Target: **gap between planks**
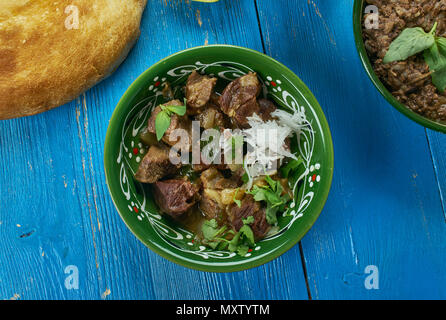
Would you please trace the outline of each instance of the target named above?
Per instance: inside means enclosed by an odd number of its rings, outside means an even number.
[[[311,289],[310,291],[309,281],[304,254],[302,245],[300,241],[298,242],[300,256],[301,258],[302,270],[304,274],[306,288],[307,290],[308,299],[312,301]],[[257,0],[253,0],[256,13],[257,20],[259,29],[262,48],[264,54],[267,54],[264,39],[263,32],[261,24],[259,11],[258,7]]]

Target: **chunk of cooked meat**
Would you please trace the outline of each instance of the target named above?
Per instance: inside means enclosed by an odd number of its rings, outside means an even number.
[[[200,122],[200,126],[204,129],[221,128],[229,128],[230,120],[220,111],[218,107],[212,104],[210,104],[204,108],[202,113],[196,116],[196,120]]]
[[[203,162],[199,163],[201,164],[193,164],[192,166],[192,170],[195,172],[201,172],[210,168],[211,166],[211,164],[206,164]]]
[[[153,183],[164,177],[174,174],[178,171],[182,164],[176,165],[172,164],[169,158],[169,149],[163,145],[160,144],[156,145],[152,145],[142,160],[139,166],[138,170],[135,175],[135,179],[143,183]]]
[[[216,219],[219,224],[224,224],[226,220],[226,212],[225,210],[226,206],[222,202],[221,196],[221,192],[216,190],[210,189],[203,189],[202,196],[200,202],[199,207],[202,212],[206,217],[207,220]]]
[[[174,91],[173,91],[171,86],[170,83],[166,82],[167,83],[164,83],[162,91],[163,97],[168,100],[173,100],[174,98]]]
[[[199,189],[196,185],[186,180],[167,180],[165,181],[159,181],[153,184],[154,198],[161,211],[169,215],[174,218],[178,218],[181,216],[194,206],[199,197],[198,193]]]
[[[262,119],[264,121],[272,120],[272,118],[273,118],[271,114],[277,109],[274,103],[271,101],[267,99],[259,99],[258,101],[259,105],[259,109],[258,114]]]
[[[244,225],[243,220],[250,216],[254,216],[254,222],[250,226],[254,234],[255,240],[257,241],[265,237],[271,227],[266,220],[265,209],[261,207],[260,203],[255,201],[253,197],[247,194],[243,199],[240,207],[235,203],[228,206],[227,212],[228,216],[227,219],[229,224],[233,229],[234,231],[238,232],[243,225]]]
[[[210,163],[206,163],[203,157],[203,154],[201,154],[200,157],[200,163],[192,165],[192,170],[195,172],[202,172],[212,167],[215,164]]]
[[[244,196],[246,191],[245,190],[240,188],[235,188],[237,189],[224,189],[220,191],[219,191],[221,198],[221,202],[224,206],[228,206],[236,202],[234,201],[237,200],[242,200]]]
[[[242,128],[249,128],[248,118],[252,116],[254,114],[259,114],[260,112],[260,108],[259,103],[258,103],[256,98],[252,98],[252,99],[248,101],[237,109],[233,117],[234,118],[237,125]]]
[[[246,172],[242,164],[228,164],[227,167],[228,171],[229,169],[231,173],[231,178],[232,180],[237,182],[238,185],[242,185],[243,183],[243,176],[244,176]]]
[[[236,188],[239,187],[238,181],[230,179],[224,177],[223,174],[214,167],[212,167],[201,173],[200,179],[204,188],[219,190]]]
[[[189,140],[180,146],[184,150],[189,150],[191,147],[191,121],[186,115],[182,117],[176,114],[171,114],[171,123],[169,127],[166,131],[162,139],[162,141],[171,146],[173,146],[179,142],[180,138],[171,138],[170,135],[175,129],[183,129],[188,135]],[[162,111],[161,106],[157,106],[153,111],[148,121],[148,125],[147,130],[151,133],[156,134],[156,128],[155,124],[157,115]],[[162,105],[169,106],[181,106],[185,104],[178,100],[172,100]]]
[[[272,120],[273,118],[271,114],[277,109],[273,102],[269,100],[265,99],[259,99],[253,98],[236,110],[234,117],[237,123],[240,127],[245,128],[249,127],[248,118],[256,114],[264,121]]]
[[[186,87],[186,94],[187,104],[189,108],[188,110],[188,114],[197,114],[201,112],[200,108],[204,107],[208,103],[211,98],[212,93],[217,82],[217,78],[212,78],[206,75],[200,75],[197,71],[193,71],[190,75],[187,80]]]
[[[200,163],[192,164],[192,168],[194,172],[201,172],[208,169],[212,167],[214,167],[219,170],[227,170],[228,166],[225,162],[224,154],[223,153],[223,149],[219,154],[214,156],[210,155],[208,159],[205,158],[205,154],[202,152],[200,155]],[[220,160],[219,163],[215,163],[218,161],[216,161],[218,156],[220,156]]]
[[[219,109],[221,109],[219,102],[220,96],[221,95],[215,92],[213,92],[210,99],[209,104],[214,106],[218,108]]]
[[[250,73],[238,78],[230,83],[224,90],[222,94],[219,99],[219,104],[223,111],[230,116],[233,116],[235,112],[238,108],[259,95],[261,90],[261,85],[257,77],[256,73]]]
[[[256,73],[249,73],[231,82],[224,90],[219,100],[219,104],[224,113],[233,118],[235,118],[239,125],[244,126],[247,122],[246,117],[248,117],[259,110],[259,106],[256,99],[259,95],[261,91],[261,86]]]

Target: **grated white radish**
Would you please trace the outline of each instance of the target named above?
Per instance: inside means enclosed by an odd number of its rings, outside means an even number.
[[[285,158],[290,158],[297,159],[296,155],[291,152],[285,142],[287,138],[296,134],[298,139],[303,130],[309,130],[308,121],[303,110],[295,110],[294,114],[279,109],[272,113],[273,120],[264,121],[256,114],[248,118],[248,122],[251,128],[243,130],[243,134],[249,147],[244,163],[244,167],[249,179],[246,187],[250,190],[254,178],[260,176],[274,174]]]

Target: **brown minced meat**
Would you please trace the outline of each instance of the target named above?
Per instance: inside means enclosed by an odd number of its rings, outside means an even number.
[[[422,54],[410,58],[405,61],[383,64],[382,60],[386,54],[392,41],[406,28],[421,27],[427,32],[431,30],[435,22],[438,22],[437,36],[446,36],[446,0],[366,0],[368,4],[377,6],[379,10],[379,29],[373,29],[363,28],[365,45],[375,71],[386,86],[399,101],[418,113],[437,122],[446,122],[446,92],[440,93],[437,88],[433,85],[428,66],[425,61]]]

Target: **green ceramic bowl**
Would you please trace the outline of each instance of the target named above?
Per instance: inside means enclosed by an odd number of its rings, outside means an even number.
[[[370,61],[364,45],[362,29],[362,24],[365,7],[365,0],[355,0],[353,12],[353,24],[356,46],[363,65],[368,75],[377,89],[392,106],[409,118],[423,126],[440,132],[446,133],[446,124],[442,124],[429,119],[414,112],[406,106],[398,101],[384,85],[374,71],[374,70]]]
[[[105,167],[106,179],[112,199],[123,220],[136,237],[148,247],[162,256],[178,264],[195,269],[214,272],[226,272],[243,270],[261,265],[281,255],[297,243],[316,221],[326,201],[331,184],[333,171],[333,149],[330,130],[322,110],[312,93],[296,75],[280,63],[265,55],[249,49],[234,46],[217,45],[193,48],[175,54],[155,64],[141,75],[128,89],[117,106],[110,121],[105,143]],[[229,252],[213,251],[193,242],[194,235],[180,227],[160,214],[149,190],[132,178],[143,156],[142,146],[137,135],[146,124],[152,107],[164,102],[160,93],[161,84],[166,80],[174,86],[184,84],[188,76],[193,69],[215,75],[223,83],[234,79],[250,71],[256,71],[264,83],[269,96],[283,109],[303,108],[312,125],[313,133],[303,135],[299,151],[305,160],[306,175],[290,209],[279,220],[280,232],[276,235],[258,242],[255,250],[242,257]]]

